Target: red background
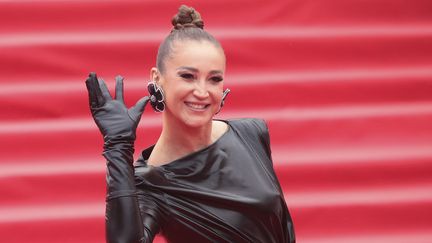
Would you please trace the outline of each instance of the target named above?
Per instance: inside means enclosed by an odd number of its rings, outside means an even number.
[[[225,85],[232,90],[219,118],[252,117],[264,118],[269,125],[275,167],[294,221],[298,242],[312,243],[379,242],[432,242],[432,2],[428,0],[277,0],[271,1],[253,0],[183,1],[201,11],[207,30],[222,42],[229,61]],[[170,30],[170,20],[180,6],[180,1],[101,1],[2,0],[0,4],[0,232],[1,242],[104,242],[104,224],[105,162],[102,156],[102,138],[90,115],[84,81],[89,71],[95,71],[114,89],[114,76],[121,73],[125,78],[125,98],[129,107],[145,94],[150,68],[154,65],[158,44]],[[160,117],[147,107],[139,128],[137,152],[155,142],[160,131]]]

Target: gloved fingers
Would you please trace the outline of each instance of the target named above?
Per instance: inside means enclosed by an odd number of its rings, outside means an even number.
[[[123,93],[124,93],[123,82],[124,78],[122,76],[118,75],[115,79],[116,79],[115,97],[115,99],[119,101],[124,102]]]
[[[148,96],[146,96],[137,101],[137,102],[134,106],[129,109],[129,116],[135,121],[139,120],[143,112],[146,105],[150,99],[150,97]]]
[[[101,90],[100,89],[96,73],[92,72],[91,72],[86,80],[86,86],[88,91],[89,97],[89,104],[91,108],[96,108],[104,105],[104,101]]]
[[[102,93],[102,95],[105,100],[105,101],[109,101],[113,99],[112,98],[110,94],[107,86],[104,80],[102,79],[98,79],[99,83],[99,86]]]
[[[146,96],[137,101],[136,105],[133,107],[138,113],[142,113],[143,112],[146,105],[150,99],[150,97],[148,96]]]

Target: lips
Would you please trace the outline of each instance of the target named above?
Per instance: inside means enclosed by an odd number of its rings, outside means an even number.
[[[186,106],[187,106],[192,109],[195,110],[205,110],[209,105],[210,104],[201,103],[189,102],[185,102]]]

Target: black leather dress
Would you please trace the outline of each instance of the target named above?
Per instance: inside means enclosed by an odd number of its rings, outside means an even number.
[[[132,169],[135,174],[135,188],[116,190],[109,190],[107,198],[107,242],[152,242],[155,234],[160,233],[170,242],[233,242],[276,243],[295,242],[293,223],[285,201],[281,187],[273,169],[268,130],[264,121],[259,119],[239,119],[225,121],[229,128],[217,141],[207,147],[164,165],[156,167],[147,165],[146,161],[150,155],[154,145],[144,150]],[[108,173],[107,182],[121,178],[114,178]]]

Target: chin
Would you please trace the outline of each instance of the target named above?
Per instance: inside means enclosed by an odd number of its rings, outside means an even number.
[[[186,111],[181,114],[181,119],[185,125],[189,126],[190,127],[200,127],[208,125],[212,122],[213,118],[213,114],[211,110],[208,110],[208,111],[200,113]]]

